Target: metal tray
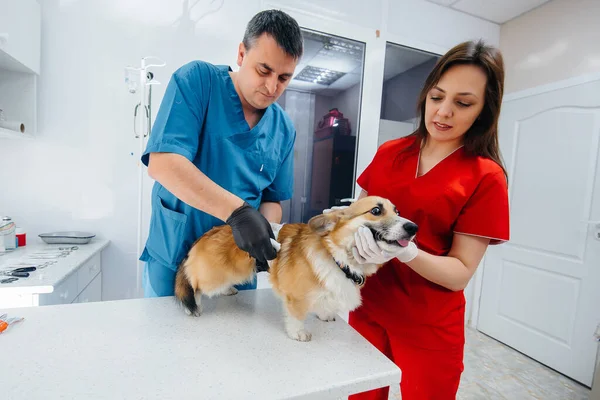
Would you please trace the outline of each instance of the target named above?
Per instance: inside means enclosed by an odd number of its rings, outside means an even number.
[[[72,231],[64,231],[62,232],[55,232],[39,234],[38,236],[46,243],[51,244],[85,244],[89,243],[92,238],[97,235],[90,233],[86,232]]]

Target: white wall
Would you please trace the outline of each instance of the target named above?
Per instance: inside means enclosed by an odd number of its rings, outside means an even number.
[[[172,71],[194,58],[235,66],[236,49],[248,20],[261,9],[275,6],[291,13],[303,27],[366,42],[365,74],[363,84],[357,173],[361,173],[376,152],[386,40],[440,54],[460,41],[482,37],[495,44],[499,37],[499,26],[422,0],[374,0],[366,8],[361,0],[301,1],[217,1],[201,0],[196,2],[165,0],[89,0],[85,1],[43,0],[42,5],[42,62],[39,84],[39,136],[33,141],[0,140],[0,181],[3,187],[0,199],[0,212],[11,216],[26,229],[31,242],[39,232],[66,229],[88,230],[113,241],[104,254],[103,299],[114,299],[136,296],[135,283],[137,190],[136,175],[139,163],[138,142],[132,138],[133,108],[138,98],[128,93],[124,84],[124,67],[128,64],[138,65],[142,56],[159,56],[168,63],[166,67],[154,70],[156,79],[164,84],[154,88],[154,115]],[[150,185],[146,184],[146,202],[148,206]],[[145,218],[146,224],[150,213],[146,206]]]
[[[505,92],[509,93],[577,76],[600,72],[600,0],[554,0],[502,25],[500,32],[500,47],[503,53],[506,69]]]

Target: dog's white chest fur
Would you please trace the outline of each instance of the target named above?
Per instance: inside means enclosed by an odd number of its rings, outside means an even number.
[[[340,312],[349,312],[360,306],[361,302],[360,289],[353,281],[347,278],[345,274],[337,265],[331,257],[320,257],[319,261],[313,264],[317,275],[323,286],[316,294],[313,304],[314,311],[321,318],[334,315]]]

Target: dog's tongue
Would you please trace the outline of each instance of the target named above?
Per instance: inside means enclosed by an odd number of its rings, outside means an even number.
[[[403,247],[404,247],[408,246],[409,242],[408,240],[398,240],[399,245]]]

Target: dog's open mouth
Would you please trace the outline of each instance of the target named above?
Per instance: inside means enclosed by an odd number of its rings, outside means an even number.
[[[403,240],[405,239],[397,240],[393,240],[381,239],[381,241],[383,241],[391,245],[399,245],[400,247],[404,247],[408,246],[409,242],[409,240]]]
[[[409,240],[405,239],[391,240],[385,238],[381,232],[379,232],[372,228],[370,228],[371,231],[376,241],[382,241],[387,243],[391,245],[397,245],[401,247],[405,247],[409,245]]]

